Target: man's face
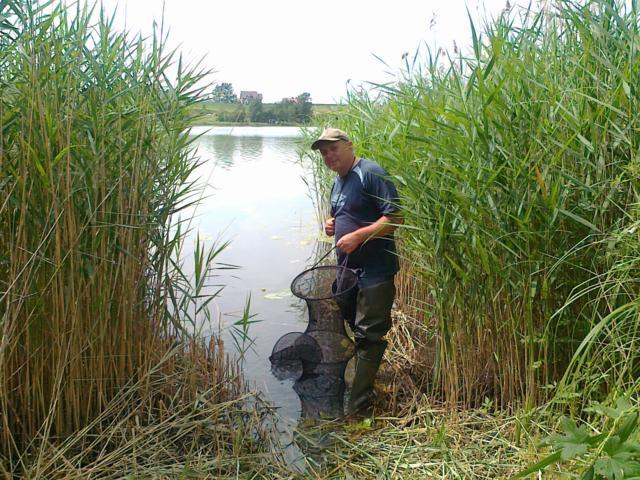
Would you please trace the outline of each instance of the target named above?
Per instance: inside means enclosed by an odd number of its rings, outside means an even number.
[[[354,158],[353,147],[353,143],[341,140],[332,142],[326,141],[321,143],[318,149],[320,152],[327,167],[336,172],[341,176],[345,176],[349,171],[353,163]]]

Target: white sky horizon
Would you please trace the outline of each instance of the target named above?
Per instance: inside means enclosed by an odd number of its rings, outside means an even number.
[[[454,42],[462,48],[471,44],[467,7],[478,31],[483,18],[496,17],[506,7],[506,0],[451,0],[447,2],[404,0],[387,1],[375,0],[325,0],[321,3],[309,4],[293,0],[274,0],[267,2],[252,0],[217,1],[212,0],[101,0],[107,12],[116,12],[117,27],[145,35],[151,32],[154,21],[161,23],[164,2],[164,25],[169,34],[169,47],[177,47],[190,65],[202,60],[201,67],[215,71],[210,80],[216,83],[231,82],[237,95],[242,89],[262,92],[264,103],[271,103],[306,92],[310,93],[313,103],[337,103],[345,96],[348,84],[352,87],[392,81],[404,64],[402,57],[407,52],[410,60],[419,48],[424,56],[427,47],[452,50]]]

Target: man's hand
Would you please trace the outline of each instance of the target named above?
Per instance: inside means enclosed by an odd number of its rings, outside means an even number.
[[[345,235],[340,238],[336,245],[343,253],[349,254],[356,250],[364,240],[359,230]]]
[[[369,240],[387,235],[394,231],[398,225],[402,223],[402,217],[398,216],[384,215],[375,222],[343,236],[335,245],[344,253],[349,254],[356,250],[362,243]]]
[[[335,218],[331,217],[324,221],[324,231],[327,236],[333,236],[335,233]]]

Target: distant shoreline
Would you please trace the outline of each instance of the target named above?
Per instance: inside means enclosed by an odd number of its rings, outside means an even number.
[[[233,115],[234,112],[247,108],[247,106],[239,103],[217,103],[206,101],[193,107],[192,112],[195,118],[194,119],[193,125],[208,126],[291,126],[302,127],[310,124],[307,123],[289,122],[278,122],[274,123],[254,122],[241,121],[237,122],[227,120],[228,117]],[[338,104],[313,104],[313,117],[336,112],[345,105]],[[262,106],[267,109],[278,105],[278,103],[263,103]],[[226,119],[220,121],[221,116]]]

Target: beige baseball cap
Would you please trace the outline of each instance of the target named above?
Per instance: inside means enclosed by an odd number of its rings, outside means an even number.
[[[321,142],[326,141],[333,142],[341,140],[348,142],[351,142],[346,132],[336,128],[325,128],[319,138],[312,143],[311,148],[316,151],[319,147]]]

